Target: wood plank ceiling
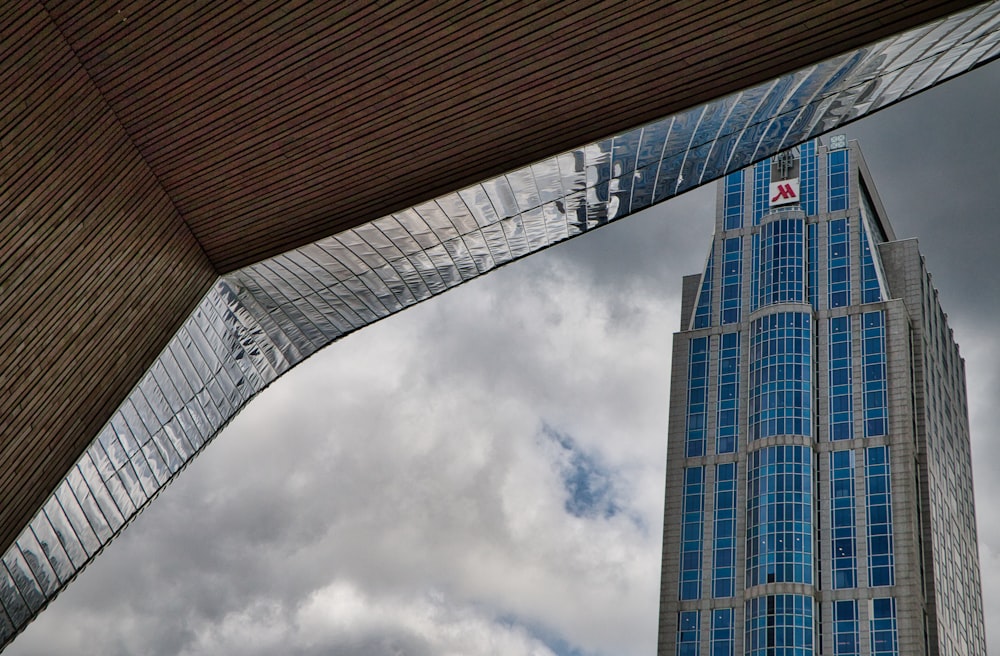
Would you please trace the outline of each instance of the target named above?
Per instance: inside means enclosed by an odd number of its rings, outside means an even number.
[[[0,401],[0,548],[5,548],[66,472],[204,293],[215,276],[510,169],[755,84],[974,4],[968,1],[803,0],[636,2],[517,1],[335,2],[259,0],[16,0],[0,8]]]

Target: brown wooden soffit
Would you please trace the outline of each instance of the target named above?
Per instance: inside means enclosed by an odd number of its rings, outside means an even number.
[[[279,1],[46,0],[45,4],[65,38],[219,272],[229,271],[494,175],[772,78],[973,4],[969,2],[849,0],[576,2],[530,1],[347,2]]]
[[[335,2],[255,0],[91,0],[13,0],[0,7],[0,549],[5,548],[53,489],[218,275],[491,176],[769,79],[974,4],[966,1],[884,2],[880,0],[722,2]]]

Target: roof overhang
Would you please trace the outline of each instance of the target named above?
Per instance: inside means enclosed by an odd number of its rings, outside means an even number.
[[[10,545],[217,279],[222,274],[549,156],[698,105],[959,10],[972,2],[730,2],[382,3],[330,4],[258,1],[86,3],[27,0],[0,9],[0,104],[0,292],[0,547]]]

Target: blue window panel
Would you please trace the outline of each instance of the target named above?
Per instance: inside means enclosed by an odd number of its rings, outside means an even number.
[[[828,307],[835,308],[850,305],[850,234],[848,218],[828,221]]]
[[[719,353],[719,367],[717,391],[716,453],[734,453],[738,447],[739,384],[740,372],[739,368],[740,356],[740,333],[726,333],[721,336],[721,347]]]
[[[853,450],[843,450],[830,452],[831,522],[831,546],[833,589],[853,588],[857,586],[856,561],[856,528],[854,479],[855,481],[855,454]]]
[[[813,552],[812,449],[802,446],[778,445],[763,448],[748,454],[747,488],[746,565],[746,587],[776,582],[813,584]]]
[[[743,225],[744,203],[744,171],[741,170],[727,175],[725,179],[724,204],[724,230],[740,229]]]
[[[753,210],[753,225],[759,225],[762,219],[769,211],[769,201],[770,181],[771,163],[770,158],[757,163],[754,167]]]
[[[679,600],[695,600],[701,597],[703,527],[704,517],[704,467],[692,467],[685,469],[684,476],[683,511],[682,515],[679,596]]]
[[[742,284],[742,238],[736,237],[724,240],[723,247],[723,283],[720,313],[720,323],[724,325],[740,322],[742,298],[741,292]]]
[[[888,433],[888,415],[885,322],[884,312],[876,311],[863,314],[862,348],[864,432],[866,437],[885,435]]]
[[[751,322],[749,413],[749,440],[755,440],[774,435],[788,434],[812,436],[812,364],[812,337],[811,318],[808,313],[784,312],[761,317]]]
[[[752,265],[751,286],[750,311],[752,312],[757,309],[759,296],[759,282],[760,260],[760,232],[752,234]]]
[[[814,655],[813,618],[813,599],[807,596],[786,594],[761,597],[748,600],[745,607],[744,652],[745,656],[810,656]]]
[[[804,142],[800,147],[800,192],[803,211],[808,216],[816,215],[818,211],[818,160],[816,150],[816,140]]]
[[[896,613],[896,604],[894,598],[877,598],[871,600],[870,626],[871,656],[899,656],[898,639],[898,631]]]
[[[725,609],[717,609],[712,611],[712,620],[710,646],[710,656],[734,656],[735,638],[735,632],[734,609],[729,608]]]
[[[766,223],[760,232],[758,268],[754,272],[759,281],[757,306],[762,307],[771,304],[789,302],[804,302],[804,223],[802,219],[779,219]]]
[[[678,617],[677,656],[699,656],[700,642],[700,611],[681,611]]]
[[[829,417],[831,441],[850,439],[854,438],[852,347],[851,316],[829,318],[829,390],[830,410]]]
[[[818,299],[819,282],[818,275],[819,257],[818,234],[818,228],[816,223],[808,224],[807,237],[808,261],[808,301],[812,306],[814,310],[819,310]]]
[[[694,320],[694,329],[709,327],[711,324],[712,298],[712,293],[714,270],[714,244],[706,265],[698,300]]]
[[[869,233],[866,222],[862,221],[860,246],[861,250],[862,303],[873,303],[883,301],[881,289],[871,248]]]
[[[889,446],[867,447],[865,456],[866,505],[869,587],[889,586],[894,585],[893,535],[890,480]]]
[[[843,149],[828,153],[828,211],[832,212],[846,210],[849,204],[849,150]]]
[[[737,469],[735,462],[716,465],[715,507],[713,527],[713,563],[712,594],[713,598],[723,598],[735,596],[736,554],[737,491],[736,489]]]
[[[858,605],[858,600],[842,600],[833,602],[833,628],[834,656],[861,656],[860,648]]]
[[[706,429],[708,401],[708,380],[709,336],[693,338],[689,343],[688,396],[686,424],[685,453],[686,457],[697,457],[705,455]]]

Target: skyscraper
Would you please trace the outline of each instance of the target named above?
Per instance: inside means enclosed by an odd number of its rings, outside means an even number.
[[[664,656],[793,655],[975,655],[986,654],[974,508],[964,365],[915,241],[895,238],[857,143],[836,135],[825,145],[815,140],[723,178],[719,185],[715,235],[703,274],[684,277],[681,329],[674,337],[661,595],[659,653]]]

